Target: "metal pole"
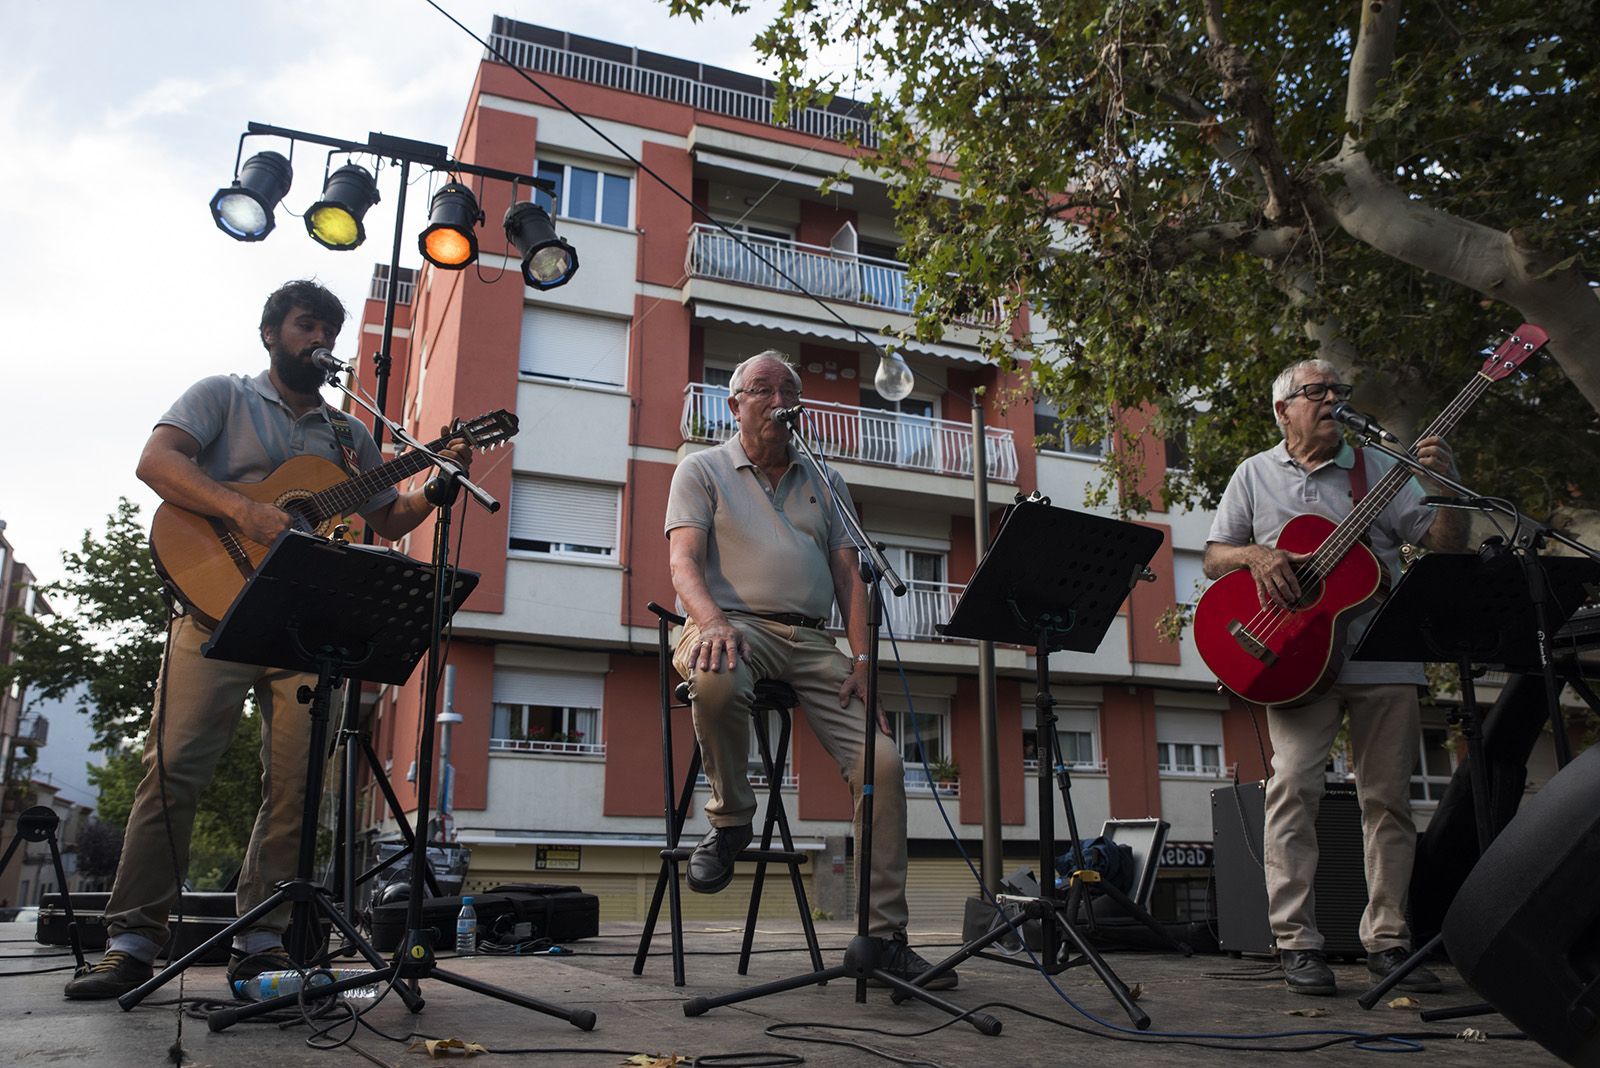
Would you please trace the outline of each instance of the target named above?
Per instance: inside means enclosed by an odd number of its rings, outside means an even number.
[[[994,648],[993,641],[984,640],[978,643],[978,684],[983,795],[982,816],[983,832],[981,870],[984,886],[992,893],[998,893],[1003,875],[1003,846],[1000,813],[1000,784]],[[982,397],[974,394],[972,408],[975,547],[978,561],[982,559],[989,547],[986,434]]]

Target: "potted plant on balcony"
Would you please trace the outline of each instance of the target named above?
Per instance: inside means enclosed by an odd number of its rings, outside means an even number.
[[[960,771],[958,762],[953,758],[939,758],[928,761],[928,773],[936,791],[941,793],[954,794],[959,783]]]

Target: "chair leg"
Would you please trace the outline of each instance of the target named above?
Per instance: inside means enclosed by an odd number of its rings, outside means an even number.
[[[763,709],[756,709],[753,725],[760,754],[768,782],[768,796],[760,846],[763,851],[771,848],[772,833],[777,811],[781,811],[781,773],[775,767]],[[767,861],[763,860],[757,862],[752,885],[738,968],[739,975],[747,975],[764,884]]]
[[[671,869],[670,862],[663,857],[632,969],[634,975],[642,975],[642,973],[666,891]]]
[[[824,967],[814,923],[798,863],[789,865],[790,878],[814,971],[823,971]],[[780,771],[786,764],[791,738],[791,717],[783,714],[780,718],[780,733],[777,754],[778,767]],[[775,815],[783,847],[785,851],[796,852],[785,809],[780,803],[776,808]]]

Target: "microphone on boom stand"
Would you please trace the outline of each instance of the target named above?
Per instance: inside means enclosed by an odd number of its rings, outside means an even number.
[[[796,429],[796,425],[801,419],[805,413],[804,407],[798,404],[789,407],[776,409],[770,414],[773,420],[786,426],[792,431]]]

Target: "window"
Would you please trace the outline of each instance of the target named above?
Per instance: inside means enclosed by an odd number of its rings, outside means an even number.
[[[1106,436],[1104,427],[1082,419],[1065,419],[1060,416],[1058,407],[1053,403],[1039,398],[1035,403],[1035,435],[1039,451],[1060,453],[1099,460],[1105,453]]]
[[[1219,778],[1225,776],[1221,715],[1215,711],[1164,709],[1158,707],[1156,711],[1157,761],[1160,773],[1177,776]]]
[[[523,374],[552,379],[618,387],[625,385],[629,334],[628,321],[528,304],[524,309],[520,345],[519,369]]]
[[[557,206],[553,212],[550,195],[541,190],[535,192],[534,201],[552,215],[624,228],[629,226],[632,208],[631,177],[595,168],[541,160],[537,165],[535,176],[555,184]]]
[[[1175,550],[1173,554],[1174,599],[1177,605],[1192,605],[1196,603],[1209,582],[1204,576],[1203,567],[1203,553],[1189,550]]]
[[[496,667],[493,692],[494,698],[490,748],[494,750],[603,755],[600,728],[603,688],[603,675]]]
[[[1448,728],[1444,726],[1422,725],[1418,765],[1410,781],[1410,797],[1413,802],[1437,803],[1449,783],[1455,766],[1455,751],[1450,742]]]
[[[1221,744],[1183,742],[1157,742],[1158,770],[1166,774],[1216,778],[1223,776]]]
[[[510,548],[527,552],[593,558],[613,558],[616,552],[620,490],[614,486],[553,479],[516,473],[513,477],[510,524]]]
[[[907,788],[926,790],[934,789],[936,783],[952,783],[959,772],[949,755],[949,735],[950,701],[946,697],[914,695],[916,711],[912,714],[902,694],[880,696],[880,701],[889,720],[892,734],[904,764]],[[952,784],[945,792],[953,792]],[[928,767],[923,766],[924,754]]]
[[[1058,706],[1055,710],[1057,718],[1057,735],[1063,759],[1070,768],[1094,771],[1103,770],[1097,747],[1099,716],[1098,709],[1091,707]],[[1034,771],[1042,754],[1048,760],[1049,754],[1039,753],[1037,728],[1029,727],[1022,731],[1024,770]],[[1032,715],[1033,694],[1024,695],[1023,714],[1025,723]]]
[[[912,397],[896,402],[885,400],[871,388],[860,391],[862,459],[869,462],[908,468],[938,471],[943,469],[939,461],[935,432],[934,401],[928,398]]]
[[[1189,469],[1191,462],[1189,447],[1188,427],[1179,427],[1173,429],[1165,439],[1166,465],[1167,470],[1184,471]]]

